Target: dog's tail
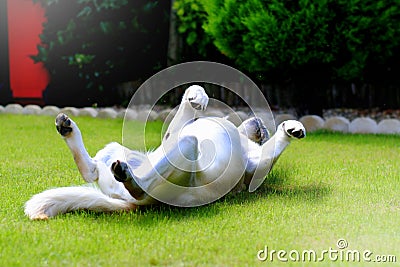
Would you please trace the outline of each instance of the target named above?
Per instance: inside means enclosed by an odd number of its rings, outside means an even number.
[[[106,212],[128,210],[134,210],[137,205],[124,200],[111,198],[101,192],[98,188],[87,186],[78,186],[74,187],[64,187],[47,190],[41,193],[34,195],[25,205],[25,213],[31,220],[46,219],[61,214],[77,210],[88,210],[102,212]]]

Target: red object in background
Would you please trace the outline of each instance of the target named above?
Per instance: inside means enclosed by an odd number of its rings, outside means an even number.
[[[44,10],[40,4],[34,4],[32,0],[8,0],[8,23],[9,61],[10,87],[14,98],[42,98],[42,94],[49,83],[50,79],[49,73],[45,68],[42,63],[35,63],[29,56],[37,54],[37,45],[41,43],[39,36],[43,30],[43,24],[46,20],[44,14]]]

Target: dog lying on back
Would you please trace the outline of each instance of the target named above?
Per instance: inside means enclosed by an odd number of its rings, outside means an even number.
[[[146,154],[126,148],[117,143],[110,143],[92,158],[85,149],[80,130],[74,121],[65,114],[59,114],[56,119],[56,128],[66,143],[83,178],[89,184],[85,186],[64,187],[47,190],[32,197],[25,205],[25,214],[31,219],[46,219],[67,212],[82,209],[103,212],[109,211],[132,210],[141,205],[155,204],[159,201],[178,206],[189,207],[203,205],[218,199],[230,191],[239,191],[249,186],[252,181],[262,181],[278,158],[293,138],[298,139],[305,137],[305,129],[300,122],[292,120],[285,121],[279,125],[275,134],[270,138],[261,120],[257,118],[250,118],[237,127],[224,118],[206,117],[196,118],[196,110],[206,110],[209,98],[202,87],[193,85],[186,90],[178,110],[167,130],[160,147]]]

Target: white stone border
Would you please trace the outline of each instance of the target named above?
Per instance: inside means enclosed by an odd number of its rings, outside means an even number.
[[[153,110],[149,112],[150,107],[146,106],[140,106],[133,109],[99,108],[94,108],[90,107],[80,108],[69,107],[61,108],[54,106],[46,106],[42,108],[37,105],[32,105],[22,106],[18,104],[9,104],[4,107],[0,105],[0,114],[19,114],[32,115],[55,116],[61,112],[73,117],[82,116],[110,119],[127,117],[125,119],[142,121],[149,120],[160,120],[164,121],[171,109],[164,109],[158,112]],[[350,121],[344,117],[336,116],[325,119],[315,115],[307,115],[299,119],[303,124],[308,132],[312,132],[323,129],[336,132],[359,134],[395,134],[400,135],[400,120],[396,119],[384,119],[378,123],[374,120],[368,117],[361,117]],[[228,118],[236,118],[232,122],[236,125],[240,125],[240,121],[237,121],[238,116],[233,116],[223,111],[210,109],[205,115],[216,116],[225,116]],[[276,126],[282,121],[289,119],[297,119],[293,114],[279,114],[275,116]],[[236,111],[241,120],[245,120],[247,115],[246,111]]]

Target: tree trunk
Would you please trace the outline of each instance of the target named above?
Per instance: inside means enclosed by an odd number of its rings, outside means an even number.
[[[8,27],[7,4],[7,0],[0,0],[0,104],[5,105],[12,101],[12,92],[10,91],[9,74],[9,57],[8,52],[9,54],[8,45]]]
[[[176,0],[171,0],[170,18],[169,31],[168,49],[167,62],[167,66],[169,66],[173,65],[178,61],[179,55],[179,36],[177,32],[177,18],[175,10],[173,9],[173,5],[175,1]]]

